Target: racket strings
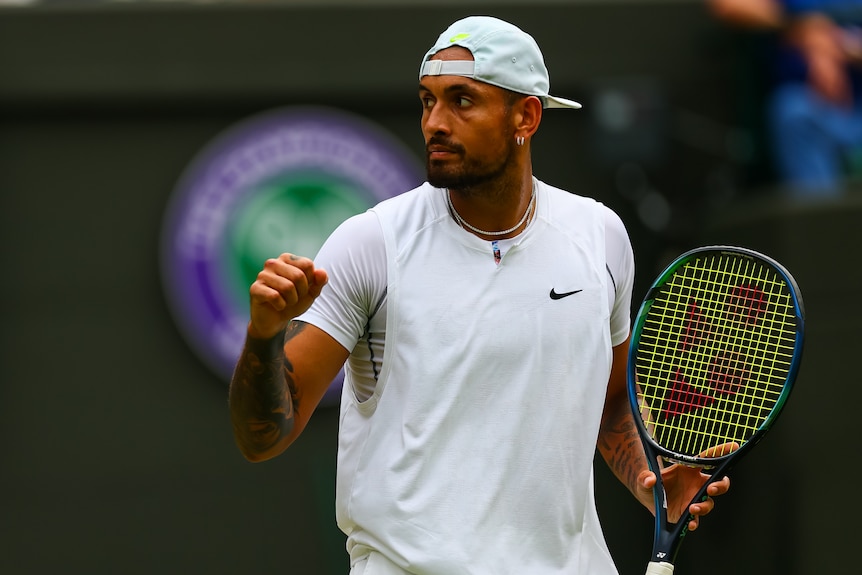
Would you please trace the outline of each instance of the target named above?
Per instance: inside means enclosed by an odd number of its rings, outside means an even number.
[[[636,364],[642,417],[659,445],[680,453],[695,456],[717,445],[735,442],[741,445],[759,429],[780,400],[785,380],[791,368],[795,347],[796,317],[791,293],[783,277],[772,268],[754,259],[733,254],[718,253],[691,260],[671,274],[657,294],[644,322]]]

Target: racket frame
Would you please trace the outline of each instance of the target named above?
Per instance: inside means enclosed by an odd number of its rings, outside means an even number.
[[[673,573],[673,564],[692,517],[689,513],[673,524],[668,521],[664,489],[661,477],[662,460],[699,468],[709,472],[709,478],[691,500],[690,504],[707,499],[706,491],[710,485],[724,477],[756,444],[760,442],[779,416],[792,390],[801,360],[804,340],[804,308],[799,288],[795,280],[784,266],[768,256],[750,249],[725,245],[712,245],[693,249],[684,253],[671,262],[650,286],[637,314],[629,349],[627,372],[627,389],[634,420],[640,436],[650,469],[656,476],[656,483],[653,489],[655,512],[655,524],[652,556],[646,575],[657,573]],[[797,321],[794,353],[783,388],[768,416],[750,438],[737,449],[727,454],[711,458],[704,458],[676,452],[665,448],[656,443],[643,420],[639,403],[636,366],[640,337],[647,315],[657,296],[673,274],[689,262],[710,253],[730,253],[759,260],[774,269],[788,285]]]

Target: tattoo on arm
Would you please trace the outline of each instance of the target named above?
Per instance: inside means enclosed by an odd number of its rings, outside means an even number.
[[[288,325],[286,329],[284,340],[285,344],[292,339],[304,330],[307,324],[305,322],[293,320]]]
[[[293,366],[285,355],[283,344],[301,332],[305,325],[301,322],[291,322],[285,331],[269,340],[247,340],[230,384],[230,407],[235,436],[243,451],[249,454],[262,454],[272,448],[293,429],[295,414],[299,404],[299,393],[293,377]]]
[[[616,476],[625,484],[630,491],[635,492],[639,473],[646,467],[639,434],[631,417],[620,417],[603,425],[599,447],[608,465]]]

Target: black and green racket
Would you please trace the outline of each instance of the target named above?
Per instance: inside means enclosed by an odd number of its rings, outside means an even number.
[[[778,417],[787,400],[800,365],[804,331],[804,310],[798,287],[788,271],[775,260],[751,250],[726,246],[709,246],[686,252],[669,265],[650,288],[639,311],[632,333],[628,367],[628,394],[649,463],[659,479],[654,489],[656,513],[653,551],[646,575],[669,575],[691,517],[686,513],[674,524],[668,519],[660,471],[665,461],[699,467],[709,478],[692,502],[705,500],[707,485],[721,478],[762,439]]]

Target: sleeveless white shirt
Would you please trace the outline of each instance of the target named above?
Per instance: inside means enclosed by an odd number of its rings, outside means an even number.
[[[377,220],[385,259],[385,289],[382,294],[372,278],[359,272],[369,251],[347,247],[355,222],[346,224],[321,251],[315,264],[330,271],[331,283],[301,320],[320,326],[353,352],[345,370],[340,422],[336,506],[338,524],[346,534],[353,564],[379,552],[380,573],[503,575],[613,575],[616,571],[602,535],[594,503],[592,465],[614,345],[624,340],[628,332],[632,276],[631,247],[625,234],[614,266],[609,266],[606,220],[619,221],[601,204],[537,182],[537,213],[529,227],[512,242],[497,265],[487,242],[459,228],[448,212],[443,191],[427,184],[378,205],[360,218]],[[347,283],[335,281],[338,270],[362,279]],[[368,238],[352,237],[359,245]],[[624,270],[615,278],[610,270]]]

